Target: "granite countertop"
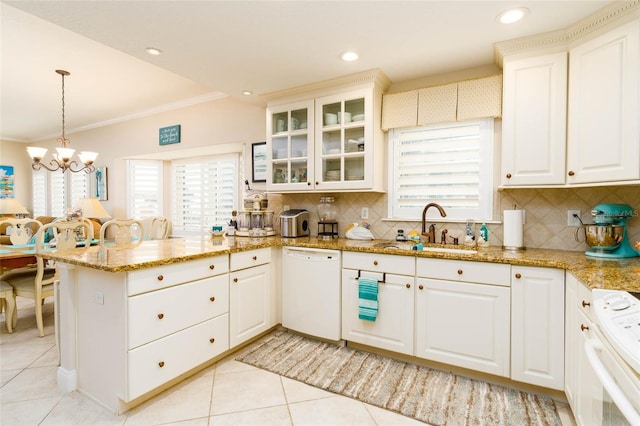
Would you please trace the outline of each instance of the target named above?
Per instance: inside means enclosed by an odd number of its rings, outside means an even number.
[[[260,248],[288,246],[331,249],[349,251],[447,259],[501,263],[516,265],[560,268],[571,272],[582,282],[592,288],[618,289],[640,293],[640,257],[621,259],[601,259],[588,257],[582,252],[540,249],[530,249],[516,252],[503,250],[499,247],[479,248],[475,254],[467,254],[444,252],[430,252],[410,250],[411,243],[407,243],[384,240],[351,240],[343,238],[324,240],[313,237],[292,238],[270,237],[263,238],[237,237],[212,238],[208,236],[201,237],[173,238],[162,240],[149,240],[134,248],[108,248],[101,251],[97,245],[84,249],[77,249],[42,253],[43,257],[70,264],[112,272],[132,271],[157,266]]]

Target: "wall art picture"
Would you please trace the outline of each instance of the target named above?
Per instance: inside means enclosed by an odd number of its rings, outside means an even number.
[[[261,142],[257,143],[252,143],[252,182],[266,182],[267,170],[267,159],[266,142]]]
[[[0,198],[14,198],[14,166],[0,165]]]
[[[103,201],[108,200],[108,188],[107,171],[107,167],[97,167],[95,171],[95,186],[94,184],[95,192],[95,196],[98,200]]]

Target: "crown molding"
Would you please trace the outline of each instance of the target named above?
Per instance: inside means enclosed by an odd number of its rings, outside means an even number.
[[[325,95],[329,89],[339,90],[356,86],[362,86],[367,85],[377,87],[384,91],[390,86],[391,82],[387,76],[380,69],[373,69],[336,78],[278,91],[260,95],[268,102],[278,99],[289,98],[287,99],[306,97],[314,97],[320,94]]]
[[[565,29],[501,42],[494,44],[494,62],[502,68],[504,57],[517,54],[524,54],[543,50],[549,52],[567,50],[571,44],[600,31],[607,26],[618,24],[620,20],[634,19],[640,17],[640,0],[633,0],[622,2],[615,2],[611,5],[579,21]]]

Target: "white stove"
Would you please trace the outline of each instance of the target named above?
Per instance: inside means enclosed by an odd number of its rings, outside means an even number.
[[[593,295],[595,312],[602,332],[618,353],[636,372],[640,375],[640,305],[639,294],[613,290],[593,289]]]

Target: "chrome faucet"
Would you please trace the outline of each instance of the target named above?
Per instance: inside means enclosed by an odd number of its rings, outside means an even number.
[[[426,226],[426,216],[427,212],[430,207],[434,207],[438,209],[441,217],[446,217],[446,213],[444,209],[440,205],[436,203],[428,203],[425,207],[422,214],[422,235],[427,237],[427,243],[436,243],[435,230],[435,225],[431,224],[429,227],[429,231],[427,233]]]

